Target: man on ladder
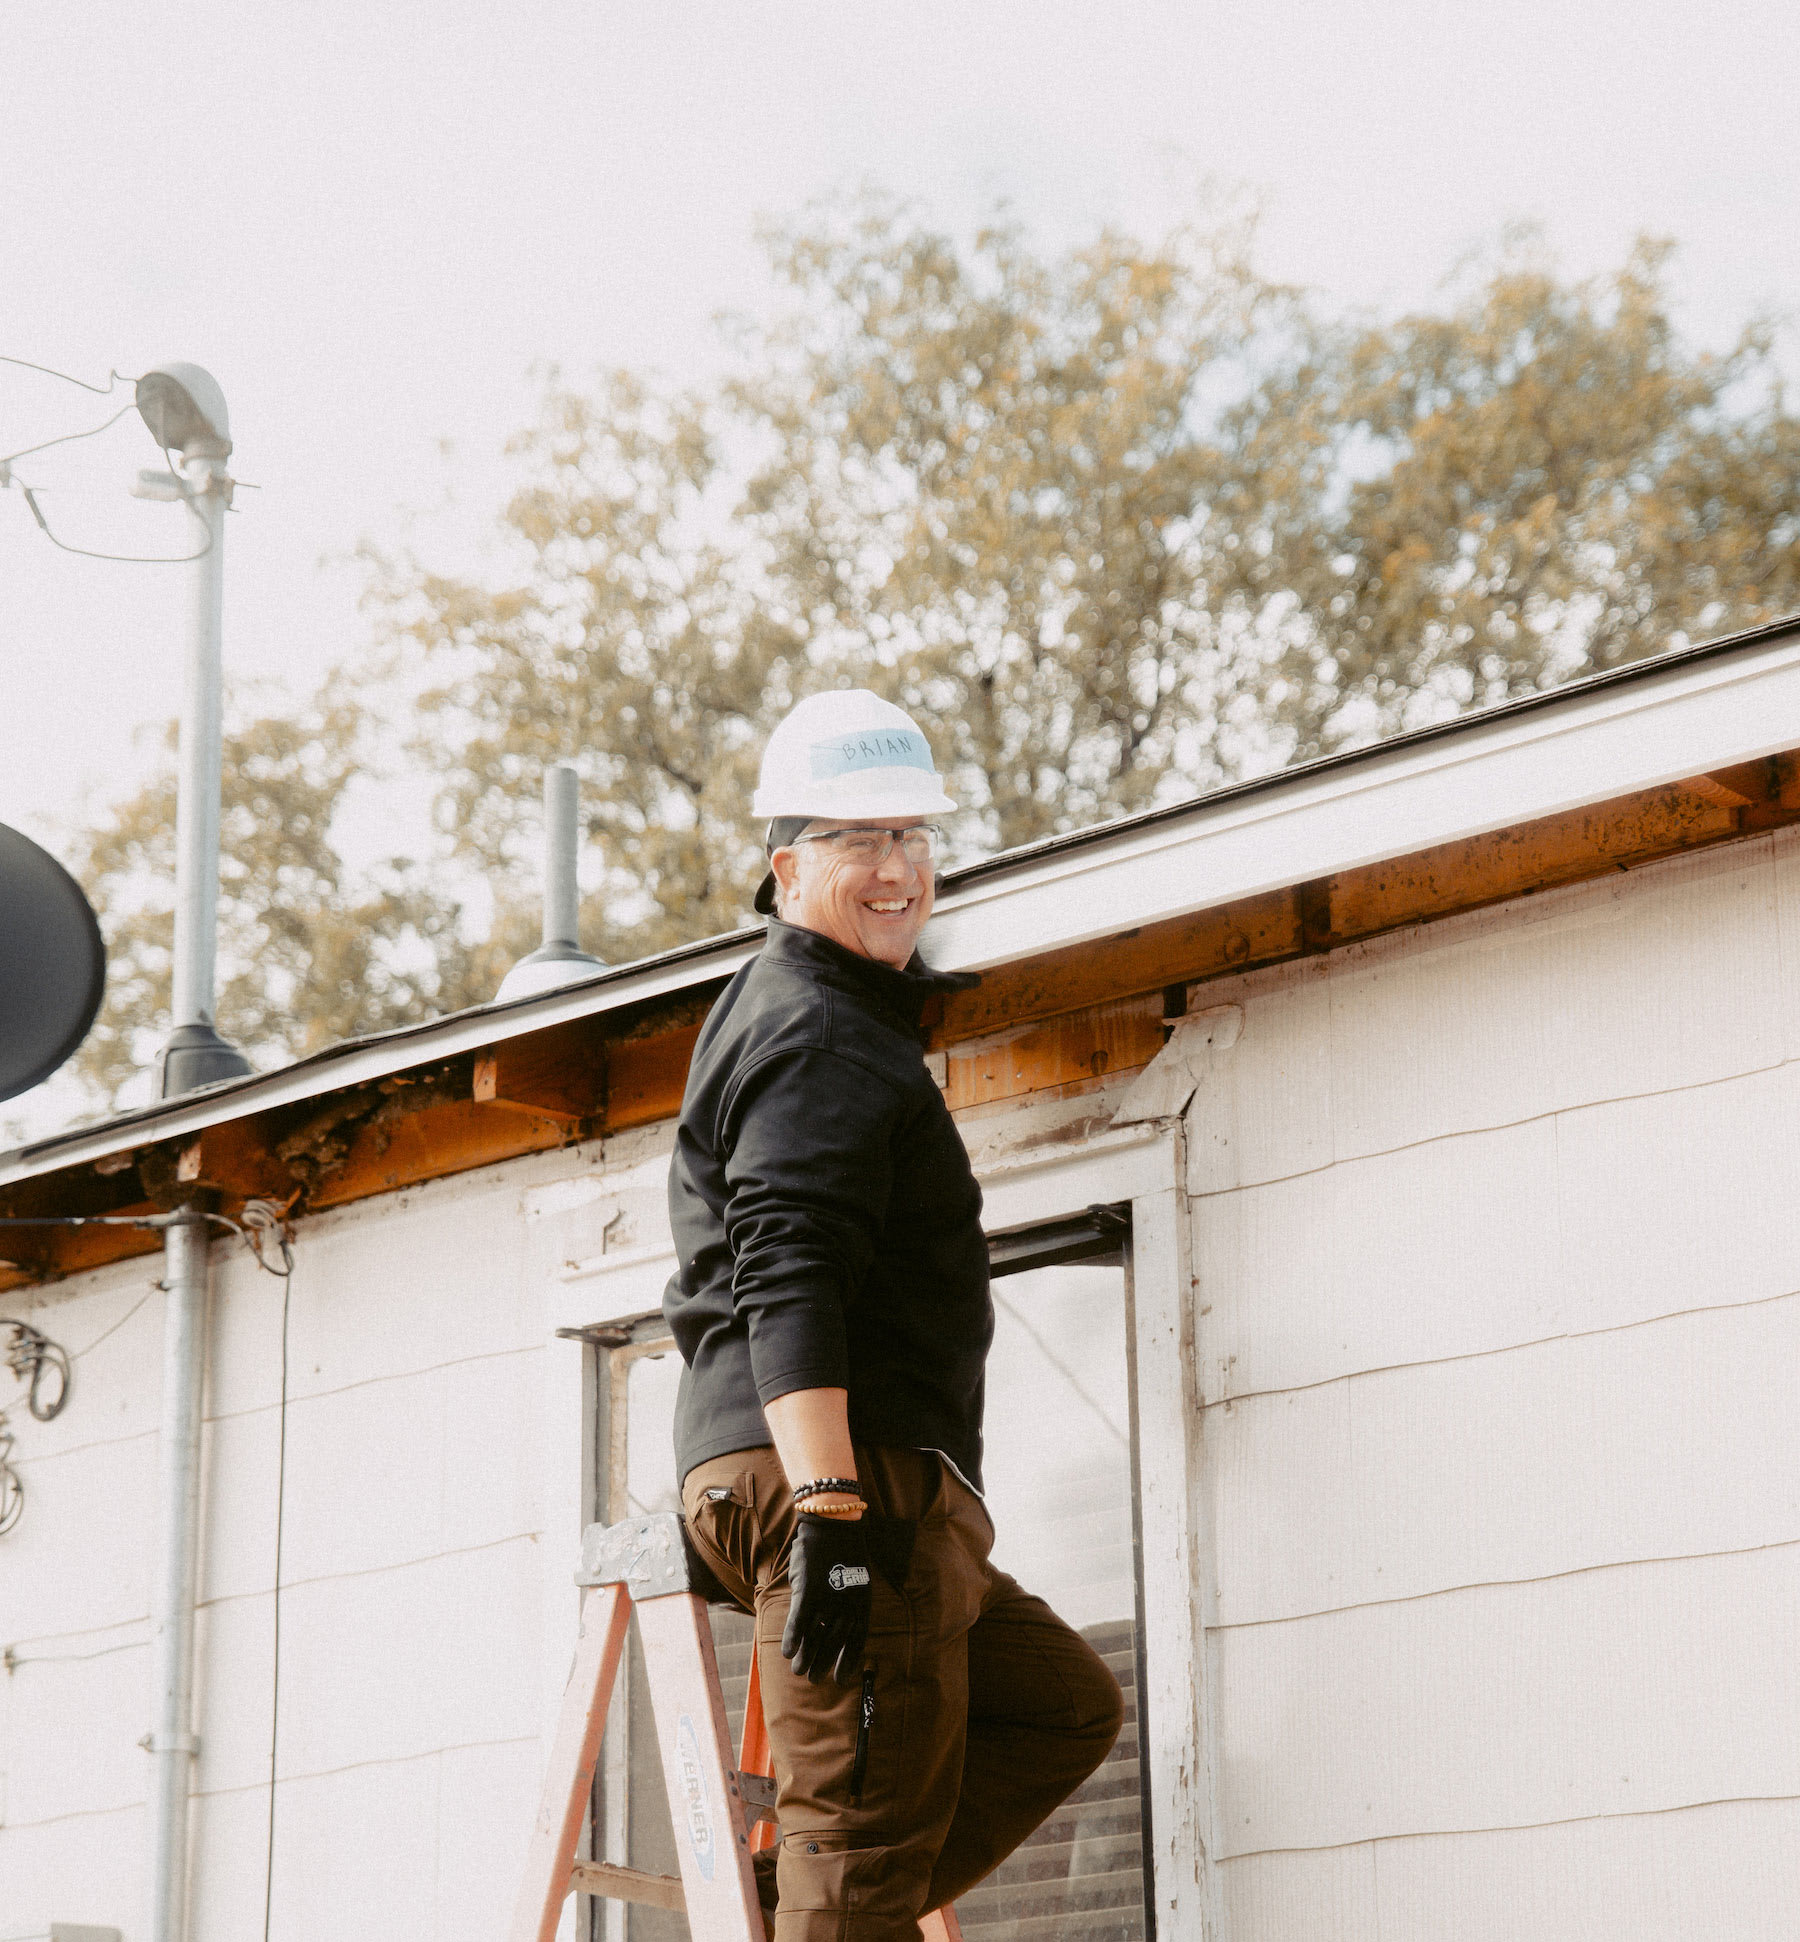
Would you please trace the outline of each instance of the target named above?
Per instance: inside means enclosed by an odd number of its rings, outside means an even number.
[[[934,898],[935,815],[951,809],[924,736],[905,713],[865,691],[837,691],[803,700],[770,737],[753,810],[767,825],[770,868],[755,901],[770,920],[764,948],[715,1005],[693,1056],[671,1172],[670,1204],[679,1264],[663,1306],[685,1363],[674,1433],[690,1540],[727,1591],[756,1615],[756,1654],[777,1786],[778,1846],[757,1858],[758,1888],[778,1942],[913,1942],[924,1913],[954,1901],[994,1868],[1103,1761],[1120,1727],[1122,1696],[1098,1655],[1045,1605],[987,1562],[994,1535],[981,1495],[983,1370],[993,1330],[980,1197],[960,1136],[923,1062],[919,1018],[928,999],[969,981],[932,973],[915,951]]]

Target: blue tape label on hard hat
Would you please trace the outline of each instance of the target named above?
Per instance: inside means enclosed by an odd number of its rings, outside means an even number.
[[[812,779],[825,780],[854,771],[903,766],[935,773],[931,750],[922,733],[912,730],[884,729],[817,742],[810,746]]]

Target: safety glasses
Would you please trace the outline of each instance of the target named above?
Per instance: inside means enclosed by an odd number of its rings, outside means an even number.
[[[798,847],[803,843],[828,842],[846,860],[873,867],[885,861],[898,841],[907,860],[918,865],[930,864],[938,855],[942,834],[935,825],[915,824],[888,828],[844,828],[816,832],[798,837],[788,847]]]

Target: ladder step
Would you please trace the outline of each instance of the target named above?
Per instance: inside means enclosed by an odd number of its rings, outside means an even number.
[[[649,1873],[614,1864],[577,1861],[571,1867],[569,1885],[570,1891],[600,1898],[648,1905],[685,1913],[685,1898],[681,1880],[677,1877]]]

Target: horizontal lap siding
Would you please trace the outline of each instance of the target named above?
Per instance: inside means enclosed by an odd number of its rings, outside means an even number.
[[[1800,1056],[1800,851],[1788,832],[1347,947],[1339,953],[1204,987],[1207,1003],[1243,1002],[1247,1021],[1279,1012],[1280,1033],[1247,1031],[1230,1056],[1233,1075],[1199,1117],[1190,1153],[1190,1185],[1197,1194],[1219,1192],[1459,1133],[1512,1124],[1558,1110],[1714,1080]]]
[[[1800,1458],[1792,1401],[1800,1332],[1800,849],[1783,834],[1207,988],[1207,1002],[1243,1005],[1238,1043],[1210,1054],[1189,1120],[1206,1471],[1217,1566],[1212,1631],[1223,1892],[1231,1942],[1308,1938],[1759,1936],[1790,1933],[1799,1874],[1800,1749]],[[1721,1890],[1701,1896],[1655,1859],[1662,1840]]]
[[[138,1807],[143,1800],[145,1759],[136,1743],[147,1701],[150,1672],[148,1649],[140,1644],[117,1649],[116,1634],[43,1643],[21,1651],[17,1670],[7,1675],[3,1720],[6,1738],[3,1809],[6,1823],[0,1829],[0,1867],[13,1830]]]
[[[1640,1559],[1690,1557],[1800,1539],[1800,1435],[1795,1434],[1795,1377],[1800,1368],[1800,1295],[1741,1309],[1716,1310],[1437,1365],[1395,1369],[1231,1404],[1209,1412],[1207,1429],[1218,1543],[1219,1623],[1253,1623],[1494,1581],[1519,1581]]]
[[[48,1935],[52,1921],[111,1923],[133,1940],[142,1933],[143,1880],[147,1856],[145,1814],[141,1806],[106,1812],[93,1812],[27,1826],[6,1825],[0,1849],[0,1915],[6,1936]],[[260,1929],[244,1928],[237,1933],[260,1937]]]
[[[1453,1837],[1415,1837],[1300,1855],[1264,1855],[1227,1864],[1223,1872],[1228,1934],[1321,1942],[1357,1942],[1376,1933],[1393,1942],[1599,1942],[1615,1937],[1637,1942],[1792,1942],[1795,1928],[1791,1888],[1800,1871],[1800,1801],[1747,1801]]]
[[[1226,1855],[1407,1835],[1502,1827],[1731,1798],[1800,1796],[1800,1546],[1705,1561],[1641,1564],[1536,1583],[1485,1588],[1218,1634]]]
[[[550,1378],[579,1385],[582,1349],[553,1339],[558,1262],[604,1244],[581,1225],[590,1206],[621,1232],[605,1171],[575,1150],[411,1190],[306,1221],[298,1234],[290,1313],[274,1919],[276,1935],[368,1934],[470,1942],[503,1929],[541,1775],[546,1678],[561,1686],[575,1625],[573,1513],[548,1503],[553,1485],[579,1490],[580,1403],[547,1417]],[[148,1578],[154,1543],[163,1305],[153,1264],[139,1260],[0,1302],[79,1354],[69,1407],[50,1425],[13,1416],[29,1495],[23,1521],[0,1545],[0,1644],[15,1647],[18,1668],[0,1682],[0,1934],[61,1920],[141,1926],[146,1759],[137,1743],[149,1722]],[[215,1246],[203,1452],[203,1545],[196,1660],[194,1942],[260,1934],[266,1861],[283,1290],[228,1240]]]
[[[1723,1307],[1800,1292],[1800,1197],[1790,1191],[1800,1157],[1800,1062],[1665,1093],[1568,1109],[1521,1125],[1470,1132],[1203,1199],[1195,1207],[1196,1268],[1207,1309],[1202,1375],[1207,1402],[1303,1386],[1393,1366],[1504,1350],[1557,1335],[1618,1328],[1701,1307]]]

